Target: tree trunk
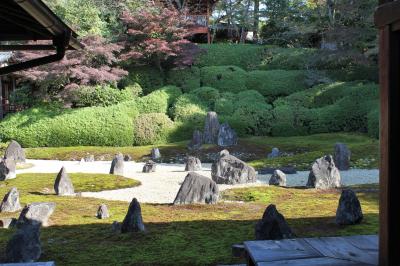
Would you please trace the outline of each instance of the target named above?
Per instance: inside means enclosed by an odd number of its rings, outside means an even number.
[[[258,42],[258,38],[259,20],[259,10],[260,0],[254,0],[254,17],[253,34],[253,39],[254,43],[256,43]]]
[[[246,8],[244,14],[242,28],[241,30],[240,43],[245,43],[246,35],[245,36],[246,30],[246,26],[248,26],[248,18],[250,6],[251,0],[248,0],[247,3]]]

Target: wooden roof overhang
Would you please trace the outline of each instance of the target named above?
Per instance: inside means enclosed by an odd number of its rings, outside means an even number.
[[[40,0],[0,0],[0,51],[35,50],[54,50],[55,54],[15,64],[0,68],[0,76],[25,69],[30,68],[60,60],[64,57],[66,49],[82,49],[83,45],[77,40],[78,35],[70,28],[56,15]],[[25,43],[29,41],[36,41],[39,40],[46,40],[51,42],[51,44],[45,45],[30,45]]]
[[[400,177],[400,169],[398,165],[398,161],[400,157],[400,142],[397,140],[400,135],[400,29],[400,1],[384,0],[380,0],[375,15],[375,23],[379,30],[379,59],[380,81],[380,191],[380,207],[379,212],[380,220],[379,239],[379,266],[400,265]]]

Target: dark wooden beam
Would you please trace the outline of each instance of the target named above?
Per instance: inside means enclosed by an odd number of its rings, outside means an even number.
[[[376,26],[380,27],[391,24],[399,20],[400,8],[400,1],[395,1],[393,2],[386,2],[380,5],[377,9],[375,13],[375,18],[374,16]]]
[[[380,266],[400,265],[400,255],[399,251],[400,243],[400,177],[400,170],[398,166],[398,159],[400,156],[400,144],[397,140],[400,133],[400,66],[400,32],[392,30],[391,25],[380,27],[380,96],[381,102],[380,106],[381,110],[380,129],[380,151],[381,155],[380,162],[380,254]]]
[[[21,51],[46,50],[54,50],[57,48],[53,45],[0,45],[0,51]]]

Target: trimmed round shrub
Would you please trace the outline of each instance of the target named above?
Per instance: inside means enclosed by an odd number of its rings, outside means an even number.
[[[379,82],[379,71],[378,66],[374,65],[352,65],[342,69],[333,69],[327,72],[329,77],[335,80],[342,81],[351,81],[360,80],[371,81],[377,83]]]
[[[134,145],[145,145],[162,143],[166,143],[168,140],[169,132],[173,127],[173,123],[168,116],[162,113],[150,113],[144,114],[139,115],[135,121],[134,128]]]
[[[36,108],[32,108],[9,116],[0,123],[0,138],[2,141],[15,140],[25,147],[39,147],[78,146],[82,145],[99,146],[128,146],[133,144],[133,120],[138,114],[133,101],[130,101],[116,105],[107,107],[90,107],[75,109],[61,109],[44,107]]]
[[[191,68],[179,69],[173,69],[168,72],[166,82],[167,80],[167,84],[171,84],[176,86],[182,89],[183,92],[189,92],[201,86],[200,83],[200,69],[197,67],[189,67]]]
[[[380,115],[379,108],[374,108],[373,110],[369,112],[367,116],[368,126],[368,134],[369,136],[374,138],[379,139],[380,129]]]
[[[303,107],[297,106],[292,106],[284,104],[276,107],[273,111],[273,117],[272,128],[271,132],[273,136],[286,136],[303,135],[308,134],[311,121],[313,119],[312,112],[308,109]]]
[[[318,53],[318,49],[304,48],[270,48],[272,49],[267,49],[265,53],[263,62],[260,68],[262,70],[271,70],[275,69],[286,70],[298,70],[307,69],[311,66],[310,57]]]
[[[178,121],[186,124],[185,127],[190,129],[190,130],[203,127],[206,114],[208,110],[207,102],[206,104],[199,98],[195,95],[191,94],[184,94],[179,97],[174,105],[171,109],[171,113],[176,123]]]
[[[235,66],[212,66],[206,67],[201,68],[201,85],[215,88],[221,92],[231,92],[236,93],[241,91],[246,90],[246,82],[247,72],[240,68]]]
[[[210,109],[214,109],[215,103],[220,97],[220,94],[218,90],[211,87],[201,87],[192,91],[191,94],[195,95],[197,97],[203,102],[207,104],[207,105]]]
[[[143,92],[143,90],[139,83],[134,83],[130,85],[125,87],[124,90],[129,91],[131,94],[132,92],[133,97],[136,98],[142,96]]]
[[[304,71],[294,70],[279,70],[263,71],[257,70],[259,71],[253,71],[248,73],[248,76],[246,84],[248,90],[255,90],[261,93],[267,100],[267,102],[272,103],[276,99],[280,97],[284,97],[296,92],[304,90],[307,88],[306,81],[306,75]]]
[[[234,103],[236,99],[236,95],[232,93],[228,92],[224,92],[226,93],[221,93],[219,98],[216,100],[214,108],[215,112],[218,112],[216,113],[222,115],[226,115],[228,116],[234,112],[236,107],[235,103]]]
[[[143,97],[137,99],[137,103],[138,109],[140,113],[167,113],[169,108],[174,104],[176,100],[182,93],[180,89],[175,86],[166,86]]]
[[[121,102],[133,100],[134,96],[132,92],[128,90],[120,90],[112,87],[108,85],[102,85],[104,86],[98,85],[100,86],[82,86],[75,90],[73,94],[73,100],[72,102],[75,107],[80,107],[103,106],[108,106],[117,104]]]
[[[137,83],[143,88],[143,94],[147,94],[162,87],[164,84],[164,74],[160,72],[157,68],[149,66],[144,66],[142,67],[134,67],[129,69],[129,75],[122,80],[119,85],[121,87],[125,87],[130,86]]]

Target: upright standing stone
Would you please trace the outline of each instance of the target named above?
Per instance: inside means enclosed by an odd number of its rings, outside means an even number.
[[[97,214],[97,218],[100,219],[106,219],[110,217],[107,205],[105,204],[101,204],[98,209]]]
[[[217,143],[219,146],[224,147],[232,146],[237,145],[237,142],[238,140],[236,132],[232,129],[228,123],[223,123],[220,127],[219,129]]]
[[[190,172],[186,177],[180,188],[174,201],[174,204],[188,204],[199,203],[214,204],[218,202],[219,192],[217,184],[209,178],[198,174],[194,172]]]
[[[124,156],[124,161],[127,162],[132,161],[132,156],[128,154],[127,154],[125,155]]]
[[[144,232],[145,230],[145,226],[144,226],[141,212],[141,208],[139,203],[135,197],[130,204],[128,211],[123,221],[121,228],[121,233],[134,232]]]
[[[212,165],[212,179],[218,184],[242,184],[247,183],[256,182],[256,173],[253,167],[247,165],[246,163],[231,155],[225,150],[220,152],[220,156]]]
[[[201,171],[202,169],[202,167],[200,159],[196,157],[192,156],[188,156],[186,162],[185,171]]]
[[[112,161],[110,170],[110,174],[119,175],[121,175],[121,177],[124,173],[124,156],[120,153],[118,153],[114,158]]]
[[[273,240],[288,239],[296,237],[287,223],[283,215],[278,212],[275,205],[271,204],[266,209],[261,220],[256,224],[255,235],[257,240]]]
[[[336,143],[334,149],[334,161],[337,168],[342,171],[345,171],[350,169],[350,163],[351,153],[347,146],[348,145],[346,145],[342,143]]]
[[[201,131],[197,130],[196,129],[193,133],[192,139],[188,145],[188,148],[191,150],[196,150],[200,149],[203,143],[203,133]]]
[[[54,189],[57,195],[74,195],[74,188],[71,180],[64,167],[62,167],[56,178],[54,185]]]
[[[307,183],[307,187],[311,187],[319,189],[325,189],[336,188],[340,187],[341,178],[339,170],[336,167],[333,159],[331,155],[328,155],[318,159],[313,163],[312,168],[309,174],[308,182]]]
[[[267,157],[270,158],[276,158],[280,156],[280,151],[279,149],[275,147],[275,148],[272,149],[271,153],[269,153]]]
[[[24,150],[19,143],[13,140],[12,140],[5,151],[4,157],[7,158],[12,159],[17,163],[22,163],[26,161],[25,152]]]
[[[24,263],[35,262],[40,258],[41,254],[40,229],[40,225],[33,225],[27,224],[18,229],[16,233],[10,239],[6,246],[6,262],[11,263]]]
[[[159,150],[159,148],[153,148],[151,151],[151,159],[153,160],[157,160],[161,158],[161,154]]]
[[[22,208],[20,204],[19,197],[19,193],[17,189],[18,188],[13,187],[5,196],[1,204],[0,205],[0,212],[14,212],[18,211]]]
[[[48,220],[54,211],[56,206],[56,204],[51,202],[36,202],[28,205],[24,207],[18,219],[17,225],[20,227],[26,224],[37,225],[47,226],[48,224]]]
[[[12,179],[16,178],[16,162],[11,158],[4,158],[0,160],[0,181],[9,180],[7,179]]]
[[[275,170],[269,181],[269,185],[282,186],[286,186],[286,175],[281,170],[277,169],[278,170]]]
[[[148,161],[147,161],[143,167],[142,172],[144,173],[148,173],[155,172],[156,170],[156,163],[154,161],[150,160]]]
[[[208,112],[207,115],[205,122],[204,133],[204,143],[209,144],[217,144],[218,140],[218,135],[220,127],[220,125],[218,119],[217,113],[213,112]]]
[[[340,225],[348,225],[357,224],[361,222],[363,218],[363,214],[362,212],[361,205],[354,191],[350,189],[346,189],[342,191],[337,210],[336,215],[336,223]]]

